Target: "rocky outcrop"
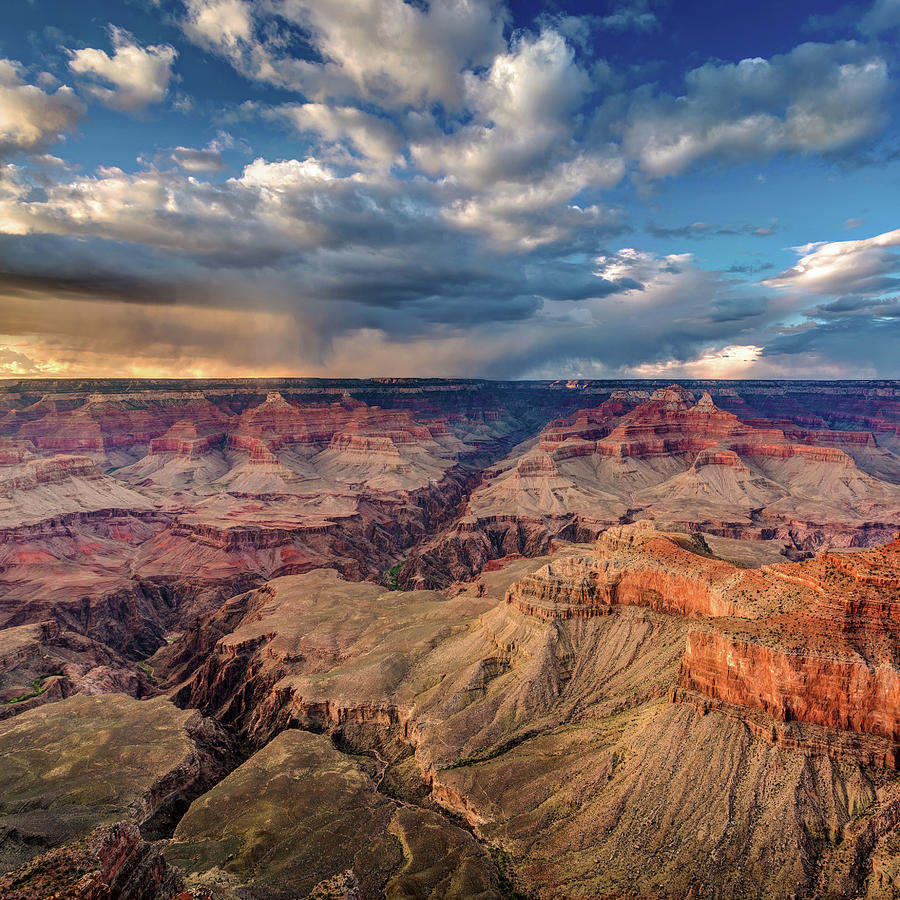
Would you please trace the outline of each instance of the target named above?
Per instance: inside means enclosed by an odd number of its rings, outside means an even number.
[[[0,806],[6,839],[0,844],[0,871],[11,870],[46,850],[86,837],[96,826],[126,820],[150,840],[165,836],[192,800],[224,776],[237,762],[231,741],[219,725],[192,711],[180,711],[162,697],[141,702],[120,694],[91,697],[81,694],[24,713],[0,724]],[[116,877],[117,866],[141,857],[133,840],[118,852],[114,843],[107,860],[111,877]]]
[[[737,469],[748,474],[749,470],[741,460],[740,456],[734,450],[718,449],[709,449],[698,452],[693,464],[694,469],[706,466],[724,466]]]
[[[679,682],[683,687],[735,705],[761,709],[777,720],[804,722],[884,737],[893,742],[900,742],[900,596],[896,574],[900,569],[900,539],[883,546],[855,554],[826,553],[800,564],[763,567],[764,576],[794,587],[804,595],[800,608],[788,619],[781,610],[747,629],[726,622],[713,628],[698,629],[689,633]]]
[[[4,496],[11,497],[13,492],[33,490],[41,485],[56,485],[65,483],[68,479],[77,477],[100,480],[101,475],[94,461],[88,458],[73,456],[28,461],[14,473],[0,479],[0,491]]]
[[[644,518],[723,536],[776,541],[802,552],[828,547],[871,546],[888,537],[900,515],[900,470],[892,453],[879,449],[871,434],[800,428],[792,421],[751,416],[745,419],[716,405],[709,391],[696,400],[691,392],[675,385],[657,390],[647,398],[618,394],[594,409],[582,410],[549,423],[533,442],[520,446],[510,457],[485,471],[481,485],[471,496],[459,524],[417,550],[403,574],[404,584],[447,585],[449,580],[471,577],[497,544],[491,523],[499,517],[507,521],[539,522],[547,538],[578,528],[582,539],[589,531]],[[483,523],[484,537],[471,534],[470,522]],[[503,545],[495,555],[504,556],[513,549]],[[541,553],[547,541],[530,542]]]
[[[158,847],[144,840],[134,822],[124,821],[98,827],[84,838],[45,852],[19,868],[0,876],[0,897],[22,900],[46,900],[50,898],[67,898],[76,900],[171,900],[184,885],[180,874],[168,867]]]
[[[762,603],[770,603],[769,586],[759,573],[739,570],[724,561],[712,559],[700,540],[680,535],[663,536],[646,523],[610,530],[602,534],[593,553],[575,552],[559,554],[549,563],[509,588],[505,601],[525,613],[549,619],[608,614],[614,606],[636,605],[683,617],[737,616],[755,619]]]
[[[183,420],[171,426],[162,437],[150,439],[148,452],[150,455],[171,454],[184,458],[193,459],[201,456],[224,439],[224,428],[221,422],[212,422],[199,425],[195,422]]]
[[[686,688],[735,705],[761,709],[779,721],[800,721],[842,730],[875,734],[900,742],[900,670],[886,663],[873,666],[862,657],[832,656],[764,644],[725,633],[697,629],[688,634],[680,683]]]
[[[605,531],[590,552],[574,548],[556,553],[550,562],[508,587],[505,602],[527,615],[551,621],[611,615],[617,607],[639,606],[670,615],[701,620],[704,624],[689,630],[680,669],[678,700],[701,694],[721,704],[763,712],[778,722],[796,722],[887,739],[873,751],[846,741],[832,742],[871,761],[894,766],[900,739],[900,601],[897,574],[900,569],[900,540],[857,554],[824,553],[814,560],[746,569],[713,557],[701,536],[658,533],[648,522]],[[786,743],[782,731],[754,726],[756,732]]]

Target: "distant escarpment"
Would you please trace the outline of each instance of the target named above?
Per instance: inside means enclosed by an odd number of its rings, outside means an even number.
[[[730,538],[777,542],[788,555],[809,554],[825,547],[871,546],[889,540],[900,517],[900,496],[894,456],[871,433],[799,428],[791,421],[772,421],[758,417],[743,419],[716,406],[708,392],[698,399],[677,384],[641,398],[634,392],[616,392],[598,408],[582,410],[548,424],[538,436],[483,473],[482,484],[473,493],[460,519],[444,532],[414,550],[399,577],[404,586],[438,587],[474,575],[487,560],[515,553],[544,553],[554,538],[584,542],[610,526],[645,519]]]

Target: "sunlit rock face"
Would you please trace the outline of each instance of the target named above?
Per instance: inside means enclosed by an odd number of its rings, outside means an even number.
[[[415,382],[407,380],[167,384],[9,385],[0,405],[0,767],[2,818],[0,896],[108,898],[431,897],[708,897],[892,896],[900,813],[900,459],[895,455],[900,406],[896,387],[858,385]]]
[[[552,535],[585,540],[613,525],[644,519],[686,527],[725,537],[780,542],[798,552],[810,552],[824,546],[865,546],[889,539],[900,516],[900,491],[895,454],[870,432],[831,431],[821,419],[816,429],[799,428],[790,420],[744,419],[717,406],[707,390],[699,398],[677,385],[656,390],[648,397],[618,391],[597,408],[584,409],[549,423],[533,440],[523,444],[485,473],[481,487],[472,494],[457,523],[413,555],[403,574],[404,584],[438,586],[477,570],[486,559],[535,547],[543,551]],[[805,409],[798,419],[809,422]]]

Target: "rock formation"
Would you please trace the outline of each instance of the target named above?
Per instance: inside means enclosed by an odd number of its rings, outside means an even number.
[[[581,381],[502,383],[433,379],[199,381],[194,383],[7,381],[0,396],[0,897],[165,900],[292,897],[895,897],[900,891],[900,571],[900,389],[892,383],[612,383]]]
[[[693,394],[676,385],[655,391],[646,401],[634,396],[610,398],[600,406],[549,423],[539,435],[486,472],[484,483],[471,497],[457,524],[416,551],[401,576],[407,586],[440,586],[478,571],[477,563],[490,556],[489,547],[508,549],[509,523],[518,522],[530,531],[529,544],[542,552],[552,535],[583,540],[612,525],[643,519],[684,526],[713,535],[780,542],[782,547],[806,553],[824,547],[868,546],[888,539],[900,518],[900,494],[892,453],[879,448],[872,433],[803,429],[759,418],[745,420],[716,406],[708,391],[695,401]]]

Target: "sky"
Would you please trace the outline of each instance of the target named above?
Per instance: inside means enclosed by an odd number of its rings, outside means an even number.
[[[900,0],[724,3],[719,0],[65,0],[8,0],[0,5],[0,376],[460,376],[499,378],[900,378]]]

